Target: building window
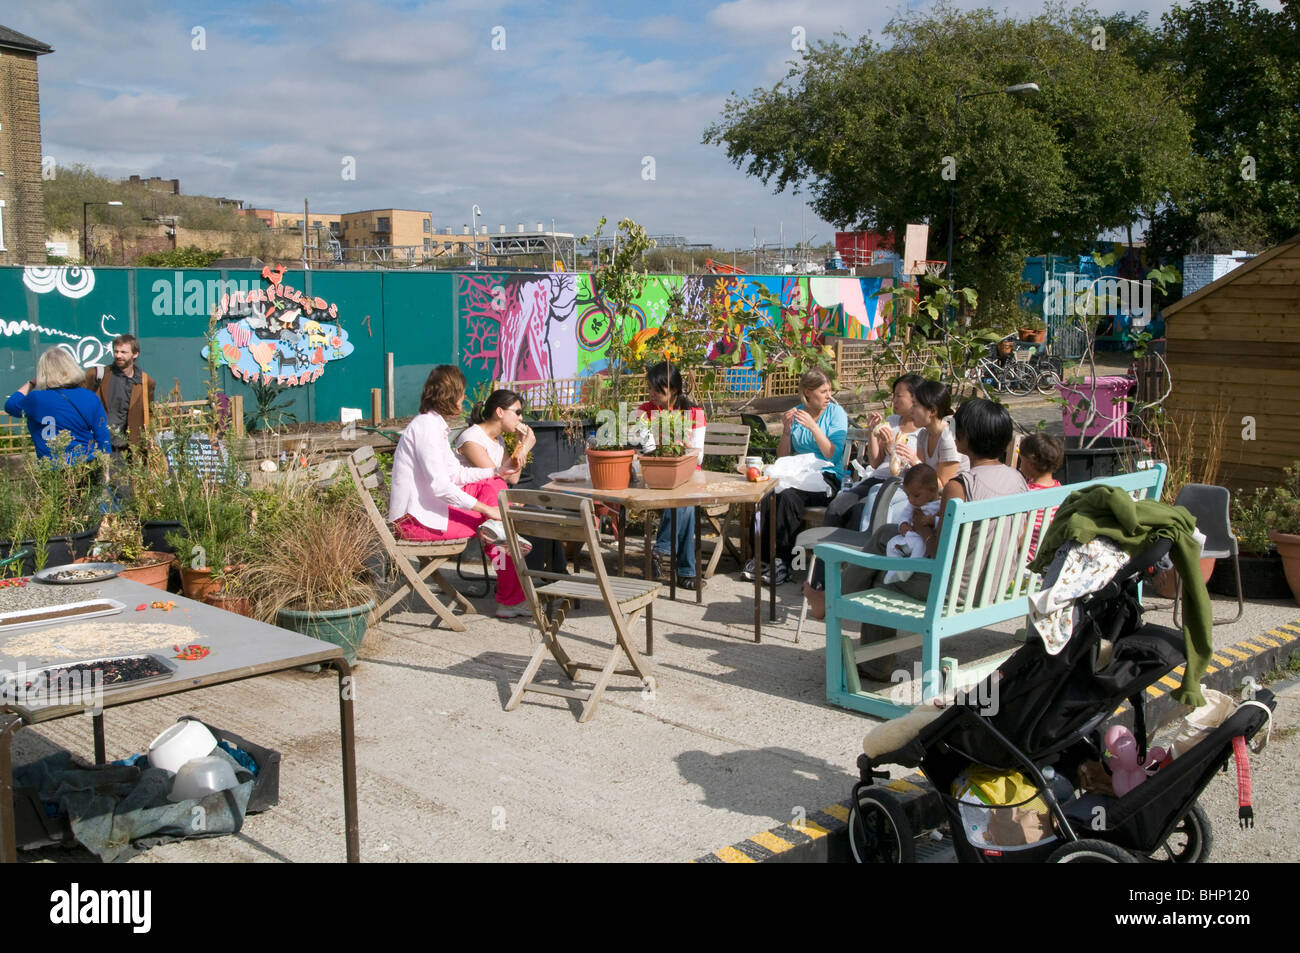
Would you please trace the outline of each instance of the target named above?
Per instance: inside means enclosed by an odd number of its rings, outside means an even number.
[[[431,218],[423,218],[423,231],[426,233],[430,233],[432,229]]]

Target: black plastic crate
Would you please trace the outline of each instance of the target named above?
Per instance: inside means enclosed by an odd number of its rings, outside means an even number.
[[[278,804],[278,794],[281,753],[255,744],[234,733],[212,726],[193,716],[183,716],[177,721],[192,720],[200,721],[221,742],[225,742],[248,753],[253,759],[258,769],[246,811],[247,814],[255,814],[266,810]]]

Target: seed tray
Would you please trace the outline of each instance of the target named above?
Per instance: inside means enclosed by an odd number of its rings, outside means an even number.
[[[17,673],[7,673],[0,685],[0,696],[10,697],[15,693],[43,692],[57,694],[61,691],[86,688],[85,678],[92,678],[97,671],[102,673],[102,686],[104,691],[166,679],[176,671],[176,666],[162,656],[154,653],[113,656],[69,663],[57,663],[23,671],[24,679],[20,684]]]
[[[32,578],[41,583],[61,585],[76,585],[104,581],[118,576],[125,567],[121,564],[108,562],[92,562],[48,567],[35,573]]]
[[[74,620],[80,621],[85,619],[120,614],[125,608],[125,604],[113,599],[101,598],[70,603],[61,605],[41,607],[5,612],[0,612],[0,635],[16,631],[50,625],[59,622]]]

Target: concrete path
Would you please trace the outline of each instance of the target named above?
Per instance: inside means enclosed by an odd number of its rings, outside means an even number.
[[[660,599],[656,606],[655,690],[618,677],[590,724],[578,725],[574,703],[531,695],[514,713],[501,710],[532,649],[531,624],[485,617],[471,620],[465,634],[429,628],[430,614],[405,613],[371,634],[357,672],[356,698],[362,856],[365,861],[687,861],[846,798],[855,778],[855,758],[872,719],[828,706],[824,699],[823,626],[812,621],[798,646],[792,640],[800,603],[797,584],[779,587],[781,622],[765,626],[763,644],[752,644],[751,588],[734,577],[716,577],[705,606]],[[109,758],[140,751],[179,715],[190,713],[284,753],[278,807],[248,819],[241,835],[157,847],[135,861],[342,861],[344,847],[335,679],[296,671],[106,712]],[[78,717],[20,731],[14,745],[17,764],[40,757],[59,746],[88,757],[92,749],[89,719]],[[1215,630],[1216,644],[1230,643],[1300,617],[1300,606],[1279,603],[1250,605],[1245,621]],[[578,657],[601,661],[610,626],[592,605],[574,614]],[[1004,634],[982,633],[946,642],[964,664],[1014,644]],[[1166,601],[1154,599],[1150,619],[1167,621]]]

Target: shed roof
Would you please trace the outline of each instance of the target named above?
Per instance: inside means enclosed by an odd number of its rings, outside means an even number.
[[[1261,266],[1286,253],[1300,248],[1300,234],[1276,245],[1193,293],[1162,309],[1163,317],[1168,318],[1187,306],[1217,291],[1228,284],[1242,278]]]
[[[53,52],[53,48],[40,41],[11,29],[0,25],[0,48],[16,49],[41,55]]]

